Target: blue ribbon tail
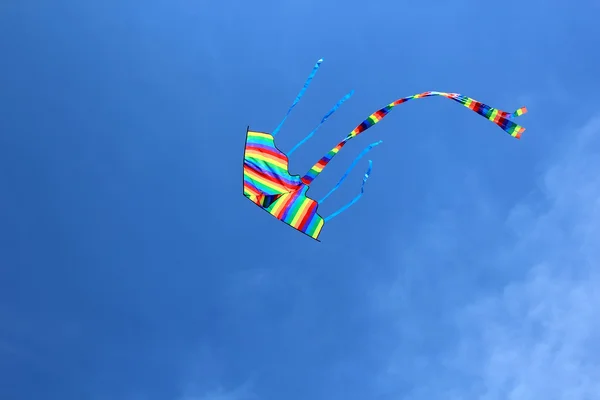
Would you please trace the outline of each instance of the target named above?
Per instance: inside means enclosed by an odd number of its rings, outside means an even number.
[[[347,94],[335,104],[331,110],[325,115],[317,126],[317,127],[312,130],[305,138],[294,146],[287,154],[289,156],[298,148],[311,138],[317,131],[334,112],[338,110],[342,105],[345,102],[354,94],[354,90],[353,90]]]
[[[363,178],[363,182],[361,188],[361,192],[350,202],[332,214],[326,217],[324,220],[326,222],[337,216],[350,207],[359,200],[362,196],[364,192],[364,188],[366,181],[367,181],[372,169],[372,162],[373,161],[369,160],[369,166],[365,173],[364,177]]]
[[[313,69],[304,84],[302,88],[298,94],[282,120],[272,133],[273,137],[278,133],[285,121],[290,114],[292,110],[300,100],[304,94],[311,82],[324,59],[319,59],[313,68]]]
[[[320,203],[326,199],[334,192],[338,189],[356,165],[360,159],[375,147],[382,143],[382,140],[371,144],[360,153],[354,160],[350,166],[346,171],[342,177],[333,189],[332,189],[320,200],[317,202]]]

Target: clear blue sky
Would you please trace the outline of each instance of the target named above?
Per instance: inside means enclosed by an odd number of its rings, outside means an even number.
[[[370,7],[365,1],[118,0],[74,1],[6,0],[0,6],[0,399],[14,400],[600,400],[600,109],[599,2],[584,0],[572,5],[558,1],[393,1]],[[323,114],[351,88],[357,92],[291,160],[291,172],[302,173],[369,114],[394,99],[427,90],[459,92],[509,112],[526,104],[530,112],[519,120],[527,129],[520,142],[485,120],[448,100],[433,97],[401,105],[384,121],[350,143],[315,183],[314,195],[325,194],[364,146],[381,138],[385,143],[370,153],[375,165],[363,198],[347,212],[326,225],[319,244],[265,214],[241,195],[241,160],[246,126],[265,131],[275,129],[316,60],[326,59],[310,88],[277,137],[280,148],[289,149],[317,124]],[[326,215],[357,194],[366,160],[321,209]]]

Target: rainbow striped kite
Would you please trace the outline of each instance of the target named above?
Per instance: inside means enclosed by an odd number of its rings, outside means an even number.
[[[315,65],[311,73],[281,122],[271,134],[247,129],[243,168],[243,195],[254,203],[278,219],[317,241],[325,222],[335,217],[359,200],[364,191],[364,187],[372,168],[371,159],[364,175],[360,193],[349,203],[325,218],[318,214],[318,206],[339,187],[360,159],[373,148],[381,143],[380,141],[371,144],[360,153],[333,189],[319,200],[310,199],[306,194],[310,185],[346,143],[380,121],[396,106],[413,99],[435,96],[440,96],[456,101],[493,122],[513,137],[519,139],[526,129],[512,121],[512,118],[525,114],[528,110],[523,107],[512,113],[502,111],[460,94],[430,91],[398,99],[372,114],[355,128],[339,143],[325,155],[303,176],[290,174],[288,168],[288,157],[301,145],[314,135],[320,127],[342,104],[352,96],[353,91],[344,96],[322,119],[315,129],[286,154],[277,148],[274,138],[293,109],[302,97],[323,61],[321,58]]]

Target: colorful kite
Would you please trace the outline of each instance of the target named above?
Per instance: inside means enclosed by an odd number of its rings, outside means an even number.
[[[341,105],[352,96],[353,90],[342,98],[323,118],[312,132],[286,154],[279,150],[274,142],[274,138],[293,109],[304,94],[323,60],[319,59],[305,83],[284,117],[272,134],[247,129],[243,168],[243,194],[254,203],[275,217],[299,231],[304,233],[317,241],[324,224],[354,204],[363,194],[365,184],[373,167],[371,159],[364,175],[360,193],[346,205],[330,215],[324,218],[317,213],[318,206],[339,187],[360,159],[375,146],[380,145],[380,141],[371,144],[360,153],[333,189],[319,200],[308,198],[307,192],[311,184],[333,158],[347,142],[380,121],[396,106],[409,100],[434,96],[442,96],[462,104],[493,122],[513,137],[519,139],[525,128],[513,122],[512,118],[525,114],[528,110],[523,107],[512,113],[499,110],[460,94],[431,91],[413,95],[396,100],[369,116],[323,157],[303,176],[290,174],[288,168],[288,157],[301,145],[306,142]]]

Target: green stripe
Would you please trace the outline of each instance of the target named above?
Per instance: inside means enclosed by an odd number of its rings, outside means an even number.
[[[255,166],[261,170],[266,170],[268,169],[273,170],[272,172],[279,176],[284,177],[292,181],[295,181],[294,177],[290,175],[287,169],[279,166],[278,165],[251,157],[247,157],[246,160],[251,161]]]

